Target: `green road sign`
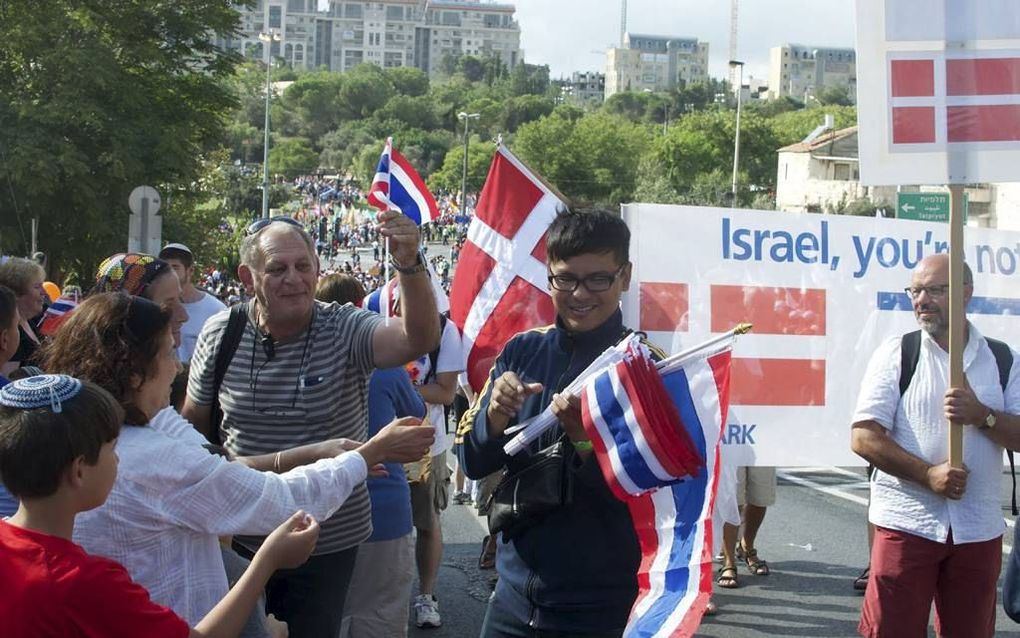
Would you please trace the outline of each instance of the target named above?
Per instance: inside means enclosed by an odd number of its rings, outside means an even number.
[[[948,223],[950,214],[950,194],[938,192],[899,192],[897,196],[896,218]],[[968,201],[966,195],[964,201],[964,221],[967,217]]]

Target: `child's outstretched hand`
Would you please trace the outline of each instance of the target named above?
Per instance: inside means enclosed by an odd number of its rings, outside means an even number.
[[[319,524],[313,517],[299,510],[269,535],[259,551],[272,563],[275,569],[290,569],[298,567],[306,561],[314,548],[319,534]]]

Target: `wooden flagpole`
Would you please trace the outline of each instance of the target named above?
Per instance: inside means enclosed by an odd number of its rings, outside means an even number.
[[[963,352],[966,345],[965,336],[966,318],[964,312],[964,218],[964,186],[960,184],[953,184],[949,186],[951,203],[950,214],[950,233],[949,252],[950,256],[949,323],[949,360],[950,364],[949,387],[964,387],[966,383],[963,367]],[[963,423],[951,422],[949,429],[949,463],[953,468],[963,468]]]

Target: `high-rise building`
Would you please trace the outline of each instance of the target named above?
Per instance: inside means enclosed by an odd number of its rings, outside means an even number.
[[[801,101],[806,101],[817,96],[822,89],[830,87],[837,87],[845,89],[851,102],[856,102],[856,54],[853,48],[829,48],[804,46],[792,44],[770,48],[769,93],[770,99],[788,96]]]
[[[607,52],[607,69],[605,81],[605,93],[606,99],[619,91],[663,91],[708,79],[708,59],[709,45],[694,38],[685,38],[642,35],[626,33],[623,48],[610,48]]]
[[[605,99],[605,74],[597,72],[578,72],[574,71],[570,78],[559,81],[561,101],[577,105],[598,104]]]
[[[383,67],[418,67],[431,75],[436,73],[444,56],[471,55],[481,57],[495,56],[510,68],[520,61],[520,28],[514,17],[515,5],[465,0],[378,0],[373,2],[332,0],[324,11],[317,10],[318,0],[257,0],[252,8],[238,6],[241,19],[238,37],[217,40],[219,46],[239,51],[242,55],[266,61],[270,53],[258,35],[273,30],[281,38],[271,43],[271,54],[296,68],[344,71],[365,61]]]

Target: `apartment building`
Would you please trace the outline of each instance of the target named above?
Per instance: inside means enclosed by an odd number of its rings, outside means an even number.
[[[496,56],[510,68],[520,61],[520,27],[514,18],[515,5],[463,0],[428,1],[424,0],[330,1],[326,10],[317,10],[318,0],[257,0],[253,7],[238,6],[241,19],[238,37],[217,40],[217,45],[238,51],[244,56],[266,61],[270,56],[281,58],[295,68],[343,71],[365,62],[384,67],[416,67],[432,75],[438,72],[443,56],[450,55]],[[259,39],[259,34],[272,31],[279,39],[268,46]]]
[[[693,38],[645,35],[626,33],[623,47],[607,49],[607,68],[605,80],[605,97],[624,91],[664,91],[690,83],[708,80],[708,60],[709,44]]]
[[[856,103],[856,54],[853,48],[828,48],[788,44],[770,48],[769,83],[769,99],[775,99],[787,96],[805,102],[816,96],[824,88],[835,86],[846,89],[850,100]]]

